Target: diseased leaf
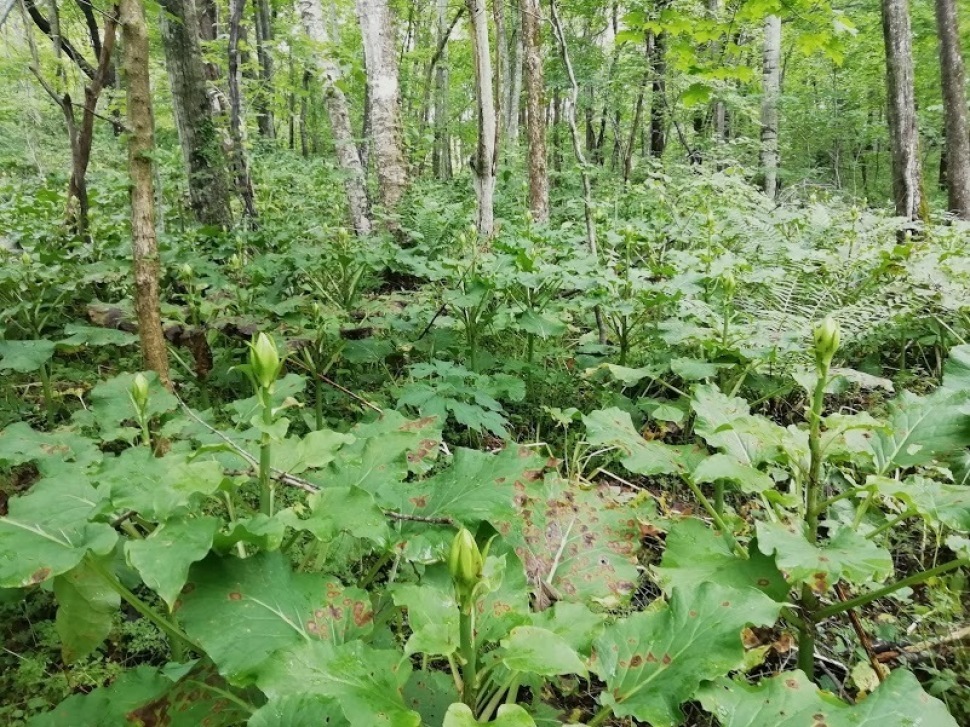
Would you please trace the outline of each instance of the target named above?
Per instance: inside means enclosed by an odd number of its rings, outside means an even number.
[[[329,698],[313,694],[291,694],[272,699],[252,715],[246,724],[249,727],[322,727],[346,727],[350,724],[344,716],[337,702]]]
[[[403,690],[405,704],[411,709],[420,713],[423,725],[437,725],[441,724],[450,705],[460,699],[454,680],[450,674],[440,671],[430,670],[414,670]]]
[[[801,671],[785,672],[753,686],[722,678],[702,688],[698,696],[704,708],[716,716],[722,727],[751,727],[762,725],[776,727],[801,727],[809,725],[823,725],[830,727],[956,727],[957,723],[948,713],[942,702],[926,694],[912,673],[898,668],[871,694],[858,704],[846,704],[827,692],[820,691]]]
[[[675,589],[668,605],[657,610],[633,614],[606,629],[594,643],[594,659],[590,666],[608,685],[600,697],[602,704],[610,706],[617,717],[631,716],[657,727],[668,727],[679,723],[683,718],[679,705],[693,697],[702,683],[741,666],[745,657],[740,632],[747,625],[765,626],[774,623],[782,606],[755,590],[739,591],[704,582],[694,590]]]

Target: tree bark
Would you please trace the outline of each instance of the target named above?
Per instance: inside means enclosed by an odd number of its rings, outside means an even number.
[[[318,47],[314,55],[316,67],[324,88],[324,100],[331,126],[338,160],[344,177],[344,186],[353,227],[359,236],[368,235],[372,230],[364,169],[360,155],[354,139],[348,103],[339,85],[341,78],[340,69],[325,49],[328,43],[328,36],[320,0],[296,0],[296,8],[308,36]]]
[[[921,161],[919,155],[919,143],[916,111],[911,31],[908,0],[881,0],[882,20],[886,57],[887,97],[887,114],[892,165],[893,191],[896,214],[909,220],[925,219],[926,215],[926,203],[923,193]]]
[[[432,158],[433,170],[436,178],[443,180],[451,179],[452,173],[451,145],[449,129],[450,113],[449,95],[450,91],[449,82],[450,71],[447,54],[447,39],[450,33],[447,15],[448,0],[437,0],[437,38],[441,52],[435,68],[434,93],[434,136]]]
[[[968,122],[965,69],[962,54],[958,17],[954,0],[935,0],[936,19],[939,39],[945,134],[945,167],[941,161],[941,169],[945,169],[949,209],[964,220],[970,220],[970,126]]]
[[[493,89],[493,73],[489,48],[487,15],[484,0],[466,0],[469,17],[475,78],[478,132],[476,153],[470,159],[477,202],[477,230],[482,237],[490,238],[494,231],[494,193],[496,178],[497,127]]]
[[[496,113],[498,118],[497,125],[497,132],[500,140],[506,133],[509,126],[507,104],[508,106],[511,69],[508,41],[508,36],[506,28],[505,0],[492,0],[493,17],[495,26],[496,68],[497,72],[495,87]]]
[[[655,33],[651,31],[648,35],[648,49],[651,77],[650,135],[650,155],[655,158],[662,158],[666,147],[667,138],[666,121],[666,62],[665,53],[666,43],[663,33]]]
[[[402,129],[400,117],[400,94],[398,76],[398,60],[395,51],[395,39],[392,19],[387,0],[356,0],[357,14],[362,33],[369,99],[369,125],[373,140],[372,151],[377,171],[380,201],[385,215],[392,218],[406,189],[408,176],[402,145]],[[389,222],[390,229],[397,230],[397,223]]]
[[[205,73],[201,51],[199,24],[194,0],[160,0],[163,8],[162,38],[172,95],[174,114],[187,175],[190,204],[194,216],[201,224],[227,228],[232,224],[229,189],[225,156],[220,133],[216,125],[206,88]]]
[[[154,190],[151,155],[154,149],[153,119],[149,70],[149,44],[144,12],[141,0],[120,0],[120,20],[123,42],[124,68],[127,90],[127,115],[129,131],[129,172],[131,180],[131,215],[135,293],[134,297],[142,353],[146,366],[157,373],[164,384],[171,389],[167,349],[162,329],[159,299],[159,264],[154,219]]]
[[[524,59],[524,31],[521,19],[521,12],[519,6],[514,6],[517,20],[514,36],[514,61],[512,65],[512,77],[509,91],[510,95],[506,108],[508,121],[507,134],[510,143],[517,144],[519,136],[521,96],[523,79]]]
[[[273,39],[272,18],[268,0],[254,0],[253,7],[257,57],[259,68],[260,88],[254,99],[255,103],[258,128],[261,136],[266,139],[275,139],[275,124],[272,104],[273,96],[274,69],[272,55],[269,46]]]
[[[241,24],[246,0],[230,0],[229,36],[228,41],[228,77],[230,124],[230,133],[233,150],[233,165],[237,190],[243,203],[244,215],[251,221],[255,221],[257,214],[255,204],[255,197],[246,148],[246,138],[242,99],[242,73],[240,53]]]
[[[779,156],[778,147],[778,127],[779,123],[778,106],[780,91],[781,18],[776,15],[770,15],[765,19],[763,55],[763,81],[761,111],[761,138],[760,161],[763,178],[762,188],[768,198],[773,200],[777,197]]]
[[[527,100],[526,129],[528,145],[529,191],[529,205],[533,218],[540,223],[548,222],[549,216],[549,185],[547,167],[546,134],[543,69],[541,53],[540,9],[538,0],[520,0],[521,31],[524,60],[524,80]]]

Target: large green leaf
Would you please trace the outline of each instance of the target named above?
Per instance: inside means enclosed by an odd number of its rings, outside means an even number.
[[[220,524],[218,519],[210,517],[179,518],[168,521],[158,527],[145,539],[128,541],[124,547],[128,561],[140,574],[144,582],[162,598],[171,609],[187,579],[190,565],[206,557],[212,545],[214,535]]]
[[[275,443],[272,448],[271,467],[290,474],[300,474],[309,469],[321,469],[339,457],[339,450],[354,441],[354,436],[329,430],[318,430],[311,432],[304,437],[291,437]]]
[[[502,641],[502,660],[504,665],[511,670],[547,676],[571,674],[587,676],[587,667],[574,648],[561,636],[545,628],[525,625],[514,628],[506,639]]]
[[[970,486],[963,484],[958,485],[942,483],[918,475],[908,478],[902,482],[891,478],[871,477],[867,480],[867,485],[874,487],[881,493],[896,497],[911,507],[932,524],[941,524],[954,530],[965,532],[970,531]]]
[[[336,701],[316,694],[292,694],[272,699],[252,715],[247,723],[247,727],[346,727],[350,725]]]
[[[66,663],[71,663],[88,655],[101,644],[110,632],[120,601],[117,591],[107,584],[102,576],[83,561],[70,571],[54,578],[53,588],[58,607],[55,624],[62,646],[62,657]]]
[[[179,618],[186,631],[201,644],[222,673],[234,679],[243,680],[250,675],[275,651],[296,645],[318,640],[337,643],[369,633],[373,627],[373,615],[368,595],[358,589],[345,587],[336,579],[315,574],[294,573],[280,553],[268,553],[245,559],[211,556],[193,566],[181,598]]]
[[[395,585],[392,592],[395,604],[407,609],[408,623],[411,633],[405,645],[405,654],[423,653],[434,656],[446,656],[456,652],[459,644],[459,617],[453,582],[446,569],[437,567],[428,569],[420,584],[411,583]]]
[[[52,341],[44,339],[38,340],[12,340],[0,341],[0,370],[5,370],[26,373],[37,371],[52,358],[56,344]]]
[[[355,537],[368,539],[381,547],[388,542],[390,535],[386,517],[375,501],[374,496],[357,486],[343,487],[328,487],[309,496],[307,502],[308,507],[298,505],[280,512],[277,517],[289,527],[310,532],[317,539],[326,542],[333,540],[339,533],[347,533]],[[301,517],[305,512],[308,517]]]
[[[542,607],[553,594],[555,600],[597,602],[612,608],[624,602],[634,593],[639,575],[636,556],[640,546],[640,530],[636,515],[646,513],[631,505],[621,490],[604,484],[587,488],[579,487],[554,474],[541,481],[530,483],[516,495],[517,515],[497,524],[497,528],[519,557],[536,592],[537,604]]]
[[[101,461],[102,455],[93,441],[69,431],[41,432],[34,430],[25,422],[17,422],[5,428],[0,434],[0,462],[13,467],[28,462],[35,462],[39,471],[43,474],[52,476],[67,472],[74,473],[88,468]]]
[[[68,323],[64,328],[64,333],[67,337],[57,342],[57,346],[80,346],[84,345],[97,347],[111,345],[120,346],[136,345],[139,341],[138,335],[121,330],[94,326],[90,326],[73,323]]]
[[[691,589],[704,582],[716,583],[725,587],[742,590],[752,588],[762,591],[774,600],[783,601],[787,598],[790,588],[770,557],[763,554],[754,546],[750,550],[748,559],[739,557],[721,536],[717,534],[696,518],[688,518],[675,523],[666,537],[666,546],[660,566],[654,569],[665,592],[670,593],[674,588]]]
[[[40,583],[70,570],[77,566],[89,551],[102,556],[111,551],[117,539],[117,534],[108,524],[89,522],[88,518],[99,505],[100,498],[94,488],[82,478],[72,479],[44,479],[35,484],[27,495],[12,499],[9,504],[9,516],[0,519],[0,587],[19,587]]]
[[[900,669],[895,671],[871,694],[858,704],[850,706],[828,693],[822,692],[800,671],[782,673],[753,686],[723,678],[702,688],[698,696],[704,708],[716,716],[722,727],[833,727],[956,727],[957,723],[948,713],[943,703],[925,693],[916,679],[910,672]]]
[[[694,470],[691,476],[696,484],[724,482],[736,485],[743,493],[759,493],[773,488],[774,483],[770,476],[751,466],[740,462],[732,456],[724,454],[717,453],[701,461]]]
[[[939,391],[929,396],[923,397],[905,391],[890,404],[889,425],[885,430],[877,430],[871,440],[877,473],[884,474],[894,468],[908,468],[927,463],[940,456],[958,452],[970,445],[970,414],[967,409],[970,393]]]
[[[482,724],[492,725],[496,727],[536,727],[535,721],[523,708],[517,705],[503,705],[499,708],[495,719],[487,723],[483,723],[476,720],[470,708],[463,704],[457,702],[449,708],[442,727],[477,727]]]
[[[782,606],[755,590],[738,591],[707,582],[692,590],[675,589],[668,605],[656,610],[634,614],[610,627],[594,642],[595,654],[591,669],[599,674],[608,685],[599,698],[619,717],[632,716],[657,727],[666,727],[680,723],[682,716],[679,705],[692,698],[702,683],[739,667],[745,658],[740,633],[746,625],[771,625],[776,619]]]
[[[128,713],[161,695],[172,686],[172,682],[161,674],[153,667],[143,665],[124,672],[109,686],[99,688],[87,694],[74,695],[61,702],[55,709],[30,720],[29,727],[113,727],[124,727],[132,724],[127,717]]]
[[[104,440],[126,439],[130,440],[138,434],[135,425],[136,412],[129,393],[136,374],[126,373],[98,383],[89,393],[90,410]],[[142,372],[149,385],[148,405],[146,411],[150,418],[178,409],[178,399],[162,385],[157,373],[153,372]],[[131,426],[123,426],[127,421]]]
[[[754,467],[773,458],[778,450],[778,443],[783,437],[783,429],[764,417],[751,415],[747,401],[738,397],[728,397],[712,385],[700,385],[695,388],[691,406],[695,413],[695,431],[712,447],[721,450],[743,464]]]
[[[419,727],[421,720],[419,714],[405,706],[402,691],[411,673],[410,662],[397,651],[377,650],[356,640],[339,645],[317,641],[305,641],[277,652],[259,669],[258,685],[271,699],[293,693],[311,693],[334,699],[340,706],[346,718],[353,727]]]
[[[552,632],[563,639],[573,650],[582,655],[589,655],[593,642],[601,633],[606,618],[605,614],[592,612],[586,605],[560,601],[549,608],[532,615],[532,624]]]
[[[415,670],[403,690],[405,704],[412,709],[420,713],[424,725],[441,725],[449,706],[460,699],[455,682],[451,674],[429,668],[428,670]]]
[[[813,545],[795,528],[782,524],[762,521],[757,524],[758,545],[762,553],[774,556],[777,567],[786,573],[790,583],[808,582],[816,592],[824,593],[842,577],[856,583],[885,580],[893,571],[893,561],[890,553],[849,528],[843,528],[831,539],[820,545]]]
[[[645,440],[634,427],[629,413],[618,408],[614,407],[603,410],[596,410],[583,417],[587,432],[587,441],[594,446],[614,446],[627,455],[620,461],[628,470],[645,475],[672,474],[684,474],[692,469],[702,455],[692,448],[676,447],[658,442]]]

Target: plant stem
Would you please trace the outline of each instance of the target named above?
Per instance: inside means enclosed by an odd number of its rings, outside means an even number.
[[[859,491],[855,489],[849,489],[839,494],[821,501],[817,506],[816,510],[817,510],[816,514],[820,516],[832,505],[840,501],[855,496]]]
[[[916,512],[908,509],[907,511],[888,521],[865,536],[867,539],[871,539],[892,528],[896,525],[904,520],[919,514]]]
[[[151,622],[171,639],[179,641],[200,654],[204,654],[205,650],[176,625],[160,614],[121,583],[116,576],[93,557],[89,555],[85,559],[90,568],[100,575],[111,588],[137,612]]]
[[[819,620],[839,614],[851,609],[862,607],[875,600],[882,598],[906,587],[920,584],[934,577],[965,566],[970,566],[970,559],[958,558],[930,569],[920,572],[871,592],[848,600],[833,604],[817,611],[815,615]]]
[[[477,707],[477,654],[474,639],[474,603],[473,601],[465,607],[461,607],[459,615],[460,637],[460,653],[463,661],[462,668],[462,680],[463,684],[462,701],[473,710]]]
[[[723,517],[724,511],[724,486],[722,481],[717,481],[713,484],[714,496],[714,501],[713,506],[718,514]]]
[[[44,363],[39,370],[39,374],[41,381],[46,413],[46,421],[49,426],[53,424],[55,412],[54,398],[49,369],[48,364]]]
[[[259,478],[260,494],[260,511],[271,518],[273,514],[274,485],[271,475],[271,438],[268,432],[261,432],[260,447]],[[268,427],[273,424],[272,402],[269,392],[265,390],[261,390],[259,397],[262,407],[262,416],[263,424]]]
[[[703,493],[698,485],[693,482],[689,477],[684,477],[683,479],[701,504],[711,517],[715,524],[730,547],[742,558],[746,558],[747,555],[742,547],[738,543],[733,534],[715,507]]]
[[[612,706],[606,705],[599,710],[592,719],[587,722],[588,727],[598,727],[604,723],[612,713]]]

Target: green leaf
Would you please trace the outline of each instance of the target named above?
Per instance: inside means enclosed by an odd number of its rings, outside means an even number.
[[[633,472],[646,475],[671,474],[685,474],[699,457],[699,452],[690,448],[676,447],[658,442],[645,440],[634,427],[629,413],[613,406],[604,410],[596,410],[583,417],[587,432],[587,441],[594,446],[614,446],[627,455],[621,460],[624,467]]]
[[[459,644],[459,615],[454,593],[454,586],[446,568],[429,568],[420,584],[400,584],[393,586],[392,594],[395,605],[407,608],[408,623],[411,633],[405,646],[405,654],[422,653],[433,656],[447,656],[456,652]]]
[[[157,593],[172,610],[187,579],[190,566],[206,557],[212,545],[214,535],[220,524],[218,519],[210,517],[200,517],[169,520],[158,527],[145,539],[128,541],[125,546],[126,556],[130,565],[136,569],[146,585]]]
[[[93,441],[69,431],[57,431],[49,433],[36,431],[24,422],[17,422],[5,428],[0,434],[0,461],[9,466],[15,466],[29,462],[35,462],[41,474],[54,476],[70,472],[70,476],[101,461],[102,455]]]
[[[908,671],[897,669],[871,694],[858,704],[850,705],[842,702],[833,695],[821,691],[800,671],[782,673],[753,686],[723,678],[704,687],[698,695],[704,708],[715,715],[723,727],[752,727],[756,725],[770,725],[774,727],[798,727],[823,724],[827,727],[956,727],[957,723],[948,713],[943,703],[925,693],[916,678]]]
[[[228,532],[217,532],[213,540],[213,549],[221,553],[228,553],[239,541],[253,546],[259,551],[274,551],[280,548],[286,532],[286,510],[272,517],[259,513],[247,518],[236,520]]]
[[[594,640],[602,631],[606,616],[601,613],[594,613],[584,604],[559,601],[550,608],[534,614],[532,621],[533,625],[550,631],[563,639],[573,650],[582,655],[589,655]]]
[[[498,708],[496,718],[489,722],[483,723],[476,720],[471,710],[466,704],[456,703],[449,708],[442,727],[476,727],[482,724],[492,725],[496,727],[536,727],[536,723],[528,713],[521,707],[517,705],[503,705]]]
[[[942,388],[952,392],[963,392],[970,391],[970,345],[965,344],[951,348],[948,353],[948,358],[944,366]]]
[[[285,559],[279,553],[267,553],[245,559],[211,556],[193,566],[181,598],[179,619],[188,634],[201,643],[222,674],[241,681],[250,675],[275,651],[299,644],[320,640],[337,643],[367,634],[373,629],[373,614],[367,594],[359,589],[345,587],[336,579],[315,574],[293,573]]]
[[[8,517],[0,518],[0,587],[21,587],[41,583],[52,577],[65,573],[77,566],[89,551],[102,556],[112,551],[118,535],[108,524],[88,522],[88,518],[99,505],[100,498],[94,488],[81,478],[63,480],[51,478],[42,480],[35,484],[27,495],[10,500]]]
[[[0,341],[0,370],[10,370],[22,373],[28,373],[36,371],[49,362],[53,356],[55,349],[55,342],[44,339],[39,340],[14,340]]]
[[[701,461],[695,469],[691,477],[696,484],[721,482],[725,482],[737,485],[742,492],[749,493],[760,493],[774,488],[774,483],[770,476],[751,466],[743,464],[731,456],[717,453]]]
[[[225,698],[224,694],[233,692],[228,684],[220,678],[211,662],[205,659],[196,662],[189,670],[181,670],[179,677],[173,677],[170,671],[165,676],[178,679],[165,692],[128,713],[126,717],[133,726],[162,725],[166,727],[198,727],[202,725],[217,727],[237,727],[249,714],[249,710],[243,708],[236,700]]]
[[[352,727],[419,727],[421,723],[419,714],[405,706],[402,691],[411,674],[410,662],[397,651],[377,650],[356,640],[341,645],[313,641],[301,643],[273,654],[259,672],[258,685],[271,698],[297,692],[317,694],[336,700]]]
[[[61,702],[54,710],[31,719],[28,727],[105,727],[109,725],[122,727],[131,724],[127,717],[128,713],[164,693],[172,685],[171,681],[159,673],[156,668],[142,665],[121,673],[109,686],[96,689],[90,693],[73,695]]]
[[[709,85],[702,83],[693,83],[684,91],[681,97],[683,103],[686,108],[708,103],[712,96],[712,90]]]
[[[533,626],[520,626],[513,629],[507,638],[501,642],[502,650],[502,662],[508,669],[545,676],[576,674],[587,677],[587,669],[579,655],[564,638],[549,630]]]
[[[970,531],[970,487],[962,485],[945,484],[917,475],[908,478],[903,482],[889,478],[875,477],[868,478],[867,485],[875,488],[878,492],[898,498],[918,512],[930,524],[941,524],[956,531],[965,532]]]
[[[290,474],[298,475],[309,469],[320,469],[334,461],[342,447],[353,442],[354,436],[328,430],[316,430],[301,438],[287,438],[275,443],[272,448],[271,467]]]
[[[334,700],[316,694],[292,694],[272,699],[252,715],[247,723],[247,727],[320,727],[324,724],[328,727],[345,727],[349,724],[339,706]]]
[[[371,494],[357,487],[329,487],[309,496],[307,503],[310,510],[309,516],[303,520],[298,515],[306,509],[300,506],[282,511],[276,517],[289,527],[310,532],[320,541],[329,542],[341,533],[347,533],[355,537],[368,539],[380,546],[388,543],[390,535],[386,517]]]
[[[132,427],[121,427],[124,422],[135,423],[136,413],[129,392],[136,374],[131,373],[120,375],[97,384],[89,393],[90,409],[105,441],[112,441],[118,439],[131,439]],[[149,417],[157,417],[178,408],[178,399],[163,386],[156,372],[142,372],[149,384],[149,392],[147,412]]]
[[[740,591],[728,589],[712,583],[705,583],[692,590],[675,589],[669,603],[660,609],[633,614],[607,629],[596,641],[594,659],[591,668],[603,678],[607,685],[599,700],[619,717],[631,716],[657,727],[677,725],[683,718],[678,705],[692,698],[702,683],[740,667],[745,659],[740,633],[746,625],[766,626],[774,623],[782,606],[755,590]]]
[[[441,725],[446,713],[451,704],[460,699],[454,680],[451,675],[444,671],[430,670],[415,670],[403,690],[405,704],[420,714],[424,725]]]
[[[676,522],[666,537],[666,546],[660,566],[654,569],[665,592],[669,594],[675,588],[690,589],[704,582],[712,582],[725,587],[739,590],[754,589],[760,590],[774,600],[781,602],[787,599],[790,588],[770,557],[761,553],[754,544],[750,550],[748,558],[742,558],[735,554],[722,537],[694,517]]]
[[[893,562],[890,553],[849,528],[843,528],[831,539],[820,546],[809,543],[802,533],[782,524],[762,521],[757,523],[758,545],[762,553],[769,556],[774,555],[777,566],[787,574],[790,583],[808,582],[815,591],[823,593],[842,578],[858,583],[885,580],[893,571]]]
[[[72,663],[88,655],[101,644],[110,632],[120,601],[118,593],[105,582],[101,575],[82,562],[70,571],[54,578],[53,588],[58,607],[55,624],[62,644],[62,655],[65,663]]]
[[[697,381],[709,379],[717,375],[718,371],[724,368],[728,368],[733,364],[721,364],[709,362],[701,359],[687,358],[682,357],[673,359],[669,362],[671,372],[685,381]]]
[[[57,342],[57,346],[80,346],[84,345],[97,347],[110,345],[125,346],[138,344],[138,335],[121,330],[70,323],[64,327],[64,334],[68,337]]]
[[[744,464],[755,467],[773,458],[778,449],[778,442],[784,430],[766,418],[751,415],[746,401],[737,397],[728,397],[712,385],[700,385],[695,388],[692,404],[696,417],[695,430],[711,447],[722,450]]]
[[[515,322],[517,327],[527,333],[535,335],[541,338],[548,338],[562,335],[566,332],[567,328],[566,324],[561,321],[546,314],[538,313],[530,309],[528,309],[515,318]]]
[[[912,467],[930,462],[937,456],[957,452],[970,445],[970,416],[967,412],[967,405],[970,393],[962,392],[951,394],[945,391],[939,391],[927,397],[921,397],[909,392],[903,392],[890,404],[889,427],[885,430],[877,430],[871,441],[877,474],[884,474],[892,469]]]

